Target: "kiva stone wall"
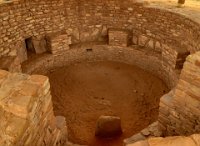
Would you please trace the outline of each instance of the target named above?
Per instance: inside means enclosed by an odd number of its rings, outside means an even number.
[[[0,29],[1,33],[0,38],[0,56],[18,56],[21,61],[27,60],[27,55],[25,43],[25,39],[31,38],[36,52],[41,53],[45,52],[47,49],[45,36],[51,33],[64,32],[70,34],[72,39],[72,44],[91,41],[104,41],[108,39],[108,30],[112,28],[123,29],[133,33],[130,35],[151,39],[147,42],[151,46],[156,46],[154,47],[158,52],[162,44],[167,45],[176,50],[180,49],[183,50],[187,50],[192,53],[193,53],[200,49],[200,28],[199,24],[181,15],[166,11],[153,8],[145,7],[141,4],[136,3],[133,1],[109,0],[105,1],[99,0],[43,0],[39,1],[35,0],[20,0],[14,2],[0,5]]]
[[[6,57],[1,57],[0,60],[0,69],[1,69],[11,72],[21,72],[21,64],[19,58],[15,56],[4,56]]]
[[[65,119],[61,117],[55,117],[53,112],[53,108],[51,98],[50,87],[49,82],[47,77],[39,75],[32,75],[32,76],[16,73],[10,73],[4,70],[0,70],[0,115],[1,119],[0,126],[1,131],[0,134],[0,145],[3,146],[60,146],[64,144],[67,139],[67,131],[66,126]]]
[[[28,73],[48,71],[57,67],[61,67],[74,62],[86,60],[107,60],[118,61],[136,65],[159,76],[171,88],[175,86],[179,76],[179,72],[187,55],[194,53],[200,49],[200,25],[192,20],[178,14],[162,10],[147,7],[129,0],[125,1],[117,0],[109,0],[105,1],[99,0],[21,0],[10,3],[0,5],[0,59],[9,56],[16,57],[22,62],[27,60],[27,53],[25,39],[30,38],[37,53],[42,53],[50,50],[53,54],[58,51],[67,49],[64,54],[58,56],[46,54],[32,62],[26,62],[24,66],[24,71]],[[37,83],[33,83],[29,76],[4,72],[5,76],[1,78],[0,92],[12,91],[13,94],[9,95],[2,93],[1,106],[2,118],[4,122],[0,123],[3,130],[1,137],[3,137],[1,142],[21,145],[23,143],[29,140],[34,144],[34,142],[47,141],[46,143],[50,144],[57,141],[55,137],[61,135],[54,122],[39,122],[50,126],[56,134],[50,132],[50,136],[52,141],[44,140],[48,130],[42,125],[37,125],[37,120],[42,121],[45,119],[54,119],[52,110],[45,110],[48,114],[43,114],[41,111],[45,104],[42,100],[50,98],[49,93],[46,93],[46,89],[43,91],[37,90],[42,96],[36,94],[28,95],[33,92],[27,93],[30,101],[25,100],[30,106],[33,112],[34,118],[30,116],[27,107],[17,109],[27,105],[18,106],[20,100],[14,100],[19,96],[14,96],[19,89],[18,84],[21,86],[30,81],[31,86],[35,87]],[[198,84],[198,57],[189,57],[182,72],[180,80],[175,90],[161,99],[160,108],[160,115],[159,119],[160,125],[166,135],[181,135],[199,132],[199,119]],[[113,39],[118,41],[117,46],[109,45],[92,46],[88,45],[84,46],[83,42],[87,43],[93,41],[108,43],[108,30],[113,28],[122,30],[130,33],[131,43],[127,43],[128,47],[123,47],[126,40],[121,37]],[[59,35],[54,38],[46,36],[54,33],[71,35],[72,47],[68,48],[69,42],[65,42],[65,39]],[[10,130],[17,123],[22,123],[19,129]],[[11,71],[13,66],[15,66],[15,61],[9,63],[11,65],[6,69]],[[4,85],[14,89],[4,90]],[[41,132],[37,136],[38,130],[36,127],[40,127]],[[36,105],[30,104],[35,100]],[[7,140],[4,140],[5,137],[11,137]],[[39,109],[34,110],[35,105]],[[4,80],[9,83],[3,84]],[[60,47],[64,44],[66,48]],[[52,50],[52,45],[56,48]],[[17,141],[18,137],[22,141]],[[6,118],[12,120],[5,120]]]
[[[81,61],[88,60],[92,61],[97,60],[109,60],[114,61],[125,62],[129,64],[135,65],[156,75],[162,79],[171,89],[175,86],[179,76],[180,71],[187,56],[190,52],[186,50],[182,49],[173,49],[173,46],[168,46],[152,40],[152,39],[143,35],[139,35],[131,36],[129,32],[122,29],[110,29],[108,33],[109,42],[103,42],[83,43],[68,45],[72,42],[68,41],[68,37],[67,34],[58,34],[52,37],[47,37],[47,43],[53,55],[60,55],[62,56],[54,57],[49,55],[45,55],[43,59],[29,60],[24,66],[24,72],[29,73],[35,72],[39,74],[43,73],[44,67],[48,71],[53,68],[60,67],[76,62],[77,60]],[[137,38],[137,40],[134,44],[134,38]],[[155,49],[159,47],[159,51]],[[97,45],[102,44],[104,45]]]
[[[136,45],[145,48],[149,54],[154,53],[160,53],[163,68],[165,68],[165,73],[161,73],[161,70],[157,70],[158,74],[166,74],[163,79],[169,84],[169,75],[173,75],[174,69],[181,69],[186,58],[189,53],[193,53],[199,49],[200,40],[199,37],[199,24],[183,16],[166,11],[153,8],[147,8],[140,4],[129,1],[123,2],[119,0],[111,0],[105,1],[97,0],[93,1],[65,0],[43,0],[39,2],[36,0],[20,0],[20,1],[7,4],[0,4],[0,28],[2,33],[0,37],[0,56],[17,56],[21,62],[27,60],[27,52],[25,39],[29,38],[36,53],[42,53],[48,51],[54,54],[63,50],[69,49],[69,44],[75,45],[74,44],[93,41],[108,42],[108,35],[110,35],[108,30],[117,29],[117,30],[127,32],[128,36],[127,40],[117,40],[123,42],[127,41],[128,46]],[[66,36],[58,35],[49,37],[49,34],[66,34]],[[71,41],[66,40],[70,38]]]
[[[129,32],[123,30],[117,29],[110,29],[108,32],[109,41],[109,45],[115,46],[119,46],[126,47],[129,45]]]
[[[173,88],[176,84],[177,80],[178,82],[179,73],[177,73],[175,69],[171,68],[169,65],[162,61],[162,56],[159,54],[149,51],[144,48],[140,48],[137,46],[122,47],[118,46],[113,46],[105,44],[88,43],[82,44],[83,43],[71,46],[69,50],[65,51],[62,55],[54,56],[50,54],[47,54],[37,58],[31,60],[22,64],[24,73],[33,74],[42,74],[44,75],[50,71],[55,69],[59,67],[63,67],[77,62],[86,61],[107,61],[105,60],[112,61],[123,62],[128,64],[135,65],[157,76],[163,80],[168,86],[169,88]]]
[[[69,36],[67,35],[69,34],[50,34],[46,36],[47,44],[47,49],[51,54],[56,55],[61,55],[67,50],[69,50],[69,44],[71,44],[71,40]]]
[[[168,94],[164,96],[161,98],[160,107],[160,112],[159,117],[160,127],[165,135],[189,135],[195,133],[199,133],[200,131],[200,116],[199,118],[200,112],[200,82],[199,78],[200,74],[200,52],[198,52],[193,55],[190,55],[184,65],[184,67],[181,73],[180,78],[177,85],[174,90],[173,90]]]
[[[111,28],[118,28],[131,31],[132,32],[136,32],[149,38],[153,39],[159,43],[168,45],[173,46],[173,49],[179,48],[188,50],[192,53],[200,49],[199,42],[200,33],[199,24],[189,19],[184,16],[163,10],[161,10],[154,8],[145,7],[141,4],[135,3],[134,1],[126,0],[128,1],[112,0],[103,1],[101,0],[91,0],[73,1],[75,2],[65,0],[66,9],[66,13],[70,13],[70,17],[67,16],[66,19],[67,30],[73,37],[72,42],[84,42],[96,40],[101,40],[107,38],[107,31]],[[74,10],[71,14],[71,6],[76,6],[77,10],[75,14]],[[78,28],[74,31],[70,28],[74,28],[74,27]],[[78,6],[76,5],[78,1]],[[78,14],[78,19],[76,18]]]
[[[20,1],[15,1],[11,3],[0,4],[0,30],[1,34],[0,37],[0,56],[18,56],[21,61],[27,60],[27,55],[25,43],[25,39],[32,37],[33,42],[36,50],[41,53],[46,51],[45,40],[45,34],[57,32],[63,30],[65,25],[65,17],[63,1],[61,0],[44,0],[40,1],[36,0],[18,0]]]

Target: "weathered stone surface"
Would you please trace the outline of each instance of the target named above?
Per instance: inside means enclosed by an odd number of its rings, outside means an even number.
[[[177,85],[173,91],[166,95],[161,98],[160,108],[159,119],[160,127],[165,135],[187,135],[200,132],[200,129],[194,127],[198,127],[199,123],[200,123],[200,119],[198,118],[200,113],[199,106],[200,108],[199,91],[199,81],[198,77],[200,73],[199,67],[197,63],[195,62],[199,60],[200,52],[195,53],[197,54],[191,55],[190,55],[185,63],[182,71],[180,77],[179,81]]]
[[[138,45],[138,36],[133,36],[132,40],[133,44],[134,45]]]
[[[128,37],[129,39],[128,33],[127,31],[118,29],[110,29],[108,33],[109,37],[109,45],[114,46],[118,46],[127,47],[128,45]]]
[[[161,131],[159,126],[159,122],[155,122],[153,123],[146,128],[142,130],[137,134],[136,134],[131,137],[124,140],[124,144],[126,145],[130,144],[143,140],[145,140],[150,137],[158,137],[162,136],[162,131]]]
[[[33,39],[33,43],[35,51],[36,54],[40,54],[43,53],[47,51],[47,43],[45,39],[43,38],[39,40]]]
[[[145,140],[146,138],[143,134],[139,133],[137,134],[135,134],[135,135],[131,137],[126,139],[123,141],[125,145],[128,145],[134,143],[138,141]]]
[[[26,46],[24,41],[23,43],[19,43],[21,44],[16,46],[17,48],[16,47],[17,55],[21,63],[27,60],[28,58],[28,56]]]
[[[194,53],[200,49],[200,28],[199,24],[190,19],[182,15],[154,8],[147,8],[137,3],[132,4],[132,1],[123,1],[118,0],[110,1],[102,1],[96,0],[92,1],[56,0],[43,0],[39,1],[15,1],[11,4],[4,4],[0,5],[0,58],[17,55],[21,63],[27,59],[27,54],[25,44],[25,38],[32,37],[39,42],[35,42],[36,50],[45,51],[45,45],[42,39],[48,34],[57,32],[70,30],[69,33],[72,37],[72,43],[82,43],[83,41],[96,40],[103,36],[107,42],[108,28],[122,28],[131,31],[136,29],[147,37],[140,40],[142,46],[148,42],[147,47],[140,51],[134,48],[110,48],[103,49],[99,48],[93,49],[95,53],[85,55],[85,48],[76,49],[63,57],[55,57],[40,58],[38,62],[30,64],[29,72],[40,70],[47,71],[51,66],[55,67],[62,66],[73,60],[78,60],[79,57],[87,59],[86,56],[94,59],[93,55],[100,58],[110,58],[131,63],[156,74],[166,82],[170,87],[174,87],[178,78],[176,73],[177,69],[181,69],[184,61],[188,54],[181,54],[180,50],[182,50]],[[199,60],[196,56],[195,62],[191,59],[187,62],[186,69],[182,71],[182,75],[174,95],[173,104],[169,104],[161,100],[162,109],[160,109],[162,114],[159,119],[160,125],[172,135],[177,133],[182,134],[186,134],[195,132],[199,132],[199,93],[199,83],[198,74]],[[26,88],[30,94],[23,90],[22,94],[28,94],[29,98],[20,97],[12,95],[10,99],[6,99],[10,94],[10,90],[4,87],[8,84],[10,88],[18,87],[22,80],[28,80],[24,77],[20,76],[20,80],[14,80],[9,73],[0,73],[0,88],[2,88],[2,93],[0,99],[3,106],[10,113],[14,113],[19,116],[24,117],[28,114],[28,104],[33,105],[29,100],[39,93],[34,93],[32,89]],[[42,84],[42,78],[40,83],[35,82],[30,84],[35,84],[42,88],[39,94],[46,97],[41,105],[43,112],[51,109],[51,102],[50,98],[48,80],[44,79],[46,84]],[[54,42],[54,53],[63,54],[58,51],[68,48],[61,48],[62,44],[66,44],[65,39],[67,38],[63,38]],[[126,46],[128,38],[120,34],[118,39],[114,39],[122,42],[116,42],[117,46]],[[15,72],[18,67],[14,62],[14,66],[6,64],[3,69]],[[146,48],[153,46],[154,41],[155,51],[162,52],[160,56],[152,55],[154,51],[147,51]],[[138,44],[138,40],[139,34],[133,34],[132,44]],[[42,134],[36,137],[39,141],[32,144],[39,145],[43,142],[43,136]],[[35,101],[32,111],[39,110],[39,101]],[[36,134],[26,136],[30,138],[25,141],[29,143]],[[31,118],[39,113],[31,112]],[[54,135],[56,139],[59,132],[55,130]],[[147,38],[151,38],[151,40],[147,42]],[[19,103],[22,99],[25,102]],[[4,60],[0,63],[8,62]],[[13,92],[18,95],[18,91]],[[33,119],[38,122],[37,118]],[[187,46],[182,46],[183,43]],[[19,76],[14,77],[19,79]],[[185,126],[180,126],[181,123]],[[12,79],[6,79],[11,77]]]
[[[160,138],[149,138],[148,140],[140,141],[137,142],[132,144],[128,144],[127,146],[199,146],[199,142],[195,140],[199,140],[197,139],[193,139],[194,136],[199,138],[200,136],[200,135],[193,135],[189,137],[183,137],[179,136],[175,137]]]
[[[162,44],[158,41],[156,41],[155,44],[155,50],[159,51],[157,52],[162,52]]]
[[[144,35],[141,35],[140,34],[139,39],[138,43],[139,41],[138,45],[143,46],[143,47],[147,45],[149,41],[149,38],[148,37]]]
[[[35,74],[40,73],[44,74],[48,72],[53,68],[66,66],[67,65],[77,61],[82,61],[86,60],[90,61],[103,60],[113,60],[121,62],[126,62],[124,63],[135,65],[157,76],[163,80],[168,86],[169,88],[173,88],[176,84],[178,80],[179,72],[176,72],[176,70],[172,69],[172,67],[165,62],[162,62],[162,57],[158,57],[158,55],[162,55],[160,54],[152,52],[150,53],[149,49],[138,49],[138,46],[120,47],[113,46],[107,45],[101,45],[101,43],[85,43],[81,44],[77,44],[70,47],[70,50],[67,51],[62,53],[62,55],[55,56],[49,55],[45,55],[41,56],[36,59],[32,59],[31,62],[27,63],[23,66],[23,71],[30,74]],[[88,52],[87,53],[87,49],[92,49],[92,51]]]
[[[71,43],[70,38],[69,36],[68,38],[68,34],[51,34],[46,37],[47,43],[47,47],[50,52],[54,55],[60,55],[65,51],[69,49],[69,44]]]
[[[0,69],[6,70],[10,72],[21,72],[21,65],[20,61],[18,57],[3,57],[1,58],[0,59]]]
[[[2,130],[0,134],[0,145],[39,145],[48,145],[46,146],[52,145],[59,146],[64,144],[67,139],[67,131],[65,119],[61,117],[59,117],[56,119],[53,113],[53,110],[49,85],[48,78],[44,76],[36,76],[38,75],[30,76],[16,73],[12,74],[2,70],[0,70],[0,116],[1,116],[0,129]]]
[[[144,141],[139,141],[132,144],[125,145],[128,146],[149,146],[149,144],[146,140]]]
[[[72,142],[66,142],[68,143],[65,145],[69,146],[88,146],[86,145],[82,145],[71,143]]]
[[[121,134],[122,134],[121,123],[121,119],[119,117],[107,116],[101,116],[98,120],[96,126],[95,135],[99,137],[108,137],[106,138],[111,137],[117,136]]]

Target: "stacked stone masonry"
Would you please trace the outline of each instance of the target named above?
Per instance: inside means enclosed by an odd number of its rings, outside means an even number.
[[[129,64],[135,65],[156,75],[160,78],[167,84],[169,88],[173,88],[176,84],[178,80],[179,75],[178,70],[176,70],[164,62],[162,62],[162,56],[154,52],[136,47],[132,46],[126,47],[114,46],[110,46],[106,44],[91,43],[88,43],[84,44],[80,44],[74,45],[68,50],[64,52],[61,56],[59,55],[53,56],[49,54],[33,59],[27,62],[23,63],[23,72],[30,74],[41,74],[45,75],[46,74],[52,70],[58,67],[63,67],[76,62],[87,61],[100,61],[104,60],[122,62]],[[87,49],[92,49],[92,52],[88,52]]]
[[[160,106],[160,110],[159,117],[160,127],[165,135],[189,135],[195,133],[199,133],[200,131],[200,117],[199,119],[200,111],[200,101],[199,97],[200,97],[199,93],[200,93],[199,89],[200,89],[199,85],[200,85],[199,79],[200,69],[199,70],[200,62],[200,52],[197,52],[197,53],[188,57],[180,76],[180,78],[177,85],[174,90],[173,90],[168,94],[162,97],[161,99]]]
[[[4,70],[6,70],[10,72],[21,72],[21,66],[19,58],[14,56],[8,56],[6,57],[1,57],[0,60],[0,68]]]
[[[101,41],[106,39],[108,34],[107,32],[109,28],[121,28],[130,31],[135,31],[140,32],[141,35],[147,36],[157,42],[158,42],[157,46],[163,43],[174,47],[173,48],[180,47],[187,50],[192,53],[193,53],[200,49],[199,42],[200,29],[198,24],[187,18],[178,14],[153,8],[147,8],[132,1],[121,2],[120,0],[110,0],[106,1],[96,0],[85,0],[81,1],[69,0],[44,0],[40,1],[34,0],[22,0],[18,1],[14,1],[13,3],[3,4],[0,5],[0,26],[1,31],[0,42],[0,56],[14,56],[18,55],[22,61],[26,60],[25,54],[26,50],[24,43],[25,39],[32,37],[35,43],[35,47],[42,50],[38,52],[44,52],[46,49],[44,41],[45,35],[51,33],[55,33],[59,31],[64,31],[72,36],[72,43],[95,41]]]
[[[75,40],[85,41],[92,40],[98,40],[105,36],[105,30],[112,28],[120,28],[131,31],[136,30],[140,33],[155,39],[160,42],[167,44],[175,45],[178,44],[178,46],[185,47],[194,52],[199,49],[198,45],[196,43],[200,41],[198,40],[199,34],[199,25],[192,21],[184,17],[177,14],[173,14],[173,13],[153,8],[146,8],[139,4],[133,3],[133,1],[127,1],[123,2],[116,0],[103,1],[97,0],[93,1],[91,0],[87,1],[79,1],[79,6],[78,4],[79,12],[79,18],[75,24],[78,25],[79,31],[71,34],[76,38]],[[68,28],[72,27],[70,22]],[[187,40],[185,37],[183,36],[187,36]],[[68,23],[70,20],[68,18]]]
[[[200,64],[200,52],[198,52],[189,56],[186,61],[183,69],[181,73],[180,78],[176,87],[167,94],[162,97],[160,101],[160,108],[158,122],[152,124],[148,127],[144,129],[139,133],[129,138],[124,140],[125,145],[130,146],[136,146],[171,145],[183,145],[187,146],[191,145],[198,146],[200,145],[200,135],[193,135],[192,134],[200,132],[200,121],[199,116],[200,112],[199,107],[200,107],[199,92],[200,87],[199,86],[199,78],[200,72],[199,68]],[[176,136],[178,135],[187,136],[191,135],[189,138],[185,137],[170,137],[165,139],[158,137],[162,136]],[[152,137],[157,137],[159,138],[150,138]]]
[[[126,47],[128,46],[129,38],[128,32],[121,30],[117,29],[119,30],[114,29],[110,29],[109,32],[108,37],[109,35],[109,45],[114,46],[121,46]]]
[[[64,66],[74,62],[87,60],[91,61],[100,60],[108,60],[124,62],[138,66],[156,75],[165,81],[169,88],[175,87],[179,78],[180,71],[187,56],[200,50],[200,24],[184,16],[174,13],[154,8],[146,7],[131,0],[124,1],[118,0],[40,0],[18,0],[11,3],[0,4],[0,68],[12,72],[21,72],[21,62],[23,62],[23,71],[27,73],[37,73],[44,74],[54,68]],[[3,95],[0,100],[0,109],[2,120],[0,127],[3,131],[0,136],[0,143],[14,145],[30,144],[39,145],[58,145],[63,142],[63,136],[66,135],[62,117],[55,118],[53,113],[50,93],[48,79],[42,76],[30,76],[19,74],[12,74],[5,71],[0,71],[0,91]],[[180,77],[177,87],[168,94],[162,97],[160,104],[159,126],[165,135],[189,135],[195,132],[200,132],[199,105],[198,73],[199,59],[200,54],[198,52],[195,56],[189,57]],[[29,58],[28,54],[27,39],[32,46],[32,48],[37,55],[48,51],[52,54],[46,54],[30,61],[24,62]],[[95,42],[102,43],[100,46],[89,42]],[[14,124],[22,123],[20,128]],[[21,96],[17,96],[19,91]]]
[[[179,55],[179,48],[185,52],[189,52],[193,53],[199,49],[199,25],[191,20],[180,15],[165,11],[153,8],[146,8],[140,4],[134,3],[129,1],[123,2],[116,0],[101,1],[97,0],[93,1],[89,0],[90,1],[60,0],[53,0],[49,1],[45,0],[40,1],[20,0],[21,1],[0,5],[0,28],[2,33],[0,37],[0,56],[15,56],[17,55],[21,62],[27,59],[27,52],[25,42],[26,39],[31,37],[36,53],[42,53],[48,51],[48,42],[45,38],[50,34],[60,32],[65,32],[69,35],[71,35],[72,44],[91,41],[106,41],[108,37],[108,30],[114,28],[120,28],[129,32],[131,32],[132,42],[129,44],[142,46],[146,49],[150,48],[153,51],[163,53],[163,65],[168,64],[165,62],[169,62],[169,65],[164,68],[171,74],[174,67],[180,65],[174,65],[177,56],[172,53],[177,53],[177,55],[182,57],[177,59],[183,62],[187,55]],[[182,37],[187,35],[187,40]],[[148,15],[150,13],[153,15]]]
[[[64,52],[69,49],[70,39],[68,36],[68,34],[61,34],[59,35],[55,34],[51,34],[53,35],[48,35],[46,38],[47,42],[47,46],[48,50],[52,53],[50,54],[56,55],[60,55]]]
[[[0,114],[1,118],[0,127],[1,131],[0,136],[0,145],[3,146],[29,146],[34,145],[41,146],[56,146],[63,145],[66,139],[67,135],[65,119],[61,117],[55,117],[53,111],[51,96],[49,88],[50,88],[49,82],[47,77],[36,75],[30,76],[22,74],[16,73],[12,74],[6,71],[0,70]]]
[[[46,0],[42,1],[32,0],[20,0],[18,1],[14,1],[13,3],[3,4],[0,5],[0,33],[1,31],[0,40],[0,56],[19,56],[19,59],[22,61],[26,60],[26,56],[25,39],[32,37],[32,38],[35,43],[35,48],[39,48],[45,50],[43,41],[44,41],[45,34],[49,33],[53,33],[64,29],[64,24],[65,20],[64,15],[64,8],[63,1],[59,0]]]
[[[27,60],[27,52],[24,40],[31,37],[36,53],[42,53],[48,50],[48,42],[45,38],[50,33],[56,33],[60,31],[66,31],[71,37],[72,44],[76,43],[92,41],[105,41],[108,37],[108,30],[114,28],[120,28],[127,31],[132,32],[132,43],[140,46],[144,46],[158,52],[162,52],[168,55],[168,57],[163,57],[163,59],[170,63],[168,64],[173,67],[175,62],[176,57],[171,54],[172,52],[176,53],[179,48],[193,53],[199,49],[199,25],[183,16],[162,10],[151,8],[146,8],[140,4],[134,3],[129,1],[123,2],[116,0],[101,1],[97,0],[93,1],[89,0],[90,1],[60,0],[53,0],[49,1],[45,0],[40,1],[20,0],[21,1],[0,5],[0,28],[2,33],[0,37],[0,56],[17,56],[22,61]],[[169,46],[170,49],[162,49],[164,45]],[[182,37],[187,35],[187,40]],[[184,60],[185,56],[178,60]],[[180,54],[178,51],[178,56],[182,56]],[[170,68],[166,69],[171,72]],[[150,12],[152,15],[148,15]]]

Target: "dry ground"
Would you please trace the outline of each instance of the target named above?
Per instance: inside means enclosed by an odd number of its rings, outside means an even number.
[[[149,2],[149,3],[153,3],[161,5],[172,6],[177,6],[177,4],[178,0],[143,0]],[[185,7],[190,8],[199,9],[200,7],[200,0],[186,0],[185,5]]]
[[[69,139],[75,143],[83,144],[87,144],[91,146],[122,146],[122,139],[129,137],[138,132],[157,119],[159,99],[165,93],[169,91],[163,82],[156,77],[136,67],[122,63],[112,62],[95,62],[91,63],[85,62],[58,69],[48,74],[50,80],[54,106],[55,115],[62,115],[66,117],[69,130]],[[94,134],[95,130],[95,123],[100,115],[113,115],[121,117],[122,122],[123,134],[122,136],[115,139],[104,140],[95,138]]]
[[[166,9],[174,12],[177,13],[187,16],[187,17],[192,19],[200,23],[200,0],[186,0],[185,4],[181,7],[177,7],[178,5],[178,0],[142,0],[146,3],[147,7],[148,5],[151,6],[163,9]],[[141,0],[137,0],[139,1]]]

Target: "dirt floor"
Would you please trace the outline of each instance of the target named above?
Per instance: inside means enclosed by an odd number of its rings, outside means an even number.
[[[123,139],[127,138],[138,132],[157,119],[159,99],[163,94],[169,91],[165,84],[161,80],[147,72],[142,70],[137,67],[122,63],[112,62],[94,62],[92,63],[87,62],[83,63],[80,63],[55,70],[48,74],[50,80],[54,106],[55,115],[62,115],[66,117],[69,130],[69,140],[75,143],[84,144],[91,146],[122,146]],[[120,116],[122,122],[123,134],[119,137],[112,139],[99,139],[94,136],[95,128],[95,124],[100,115]]]
[[[200,23],[200,0],[185,0],[185,4],[181,7],[178,6],[178,0],[144,0],[144,2],[147,6],[148,5],[152,7],[152,6],[158,8],[165,9],[173,12],[178,13],[192,19],[193,20],[194,20],[199,23]]]

